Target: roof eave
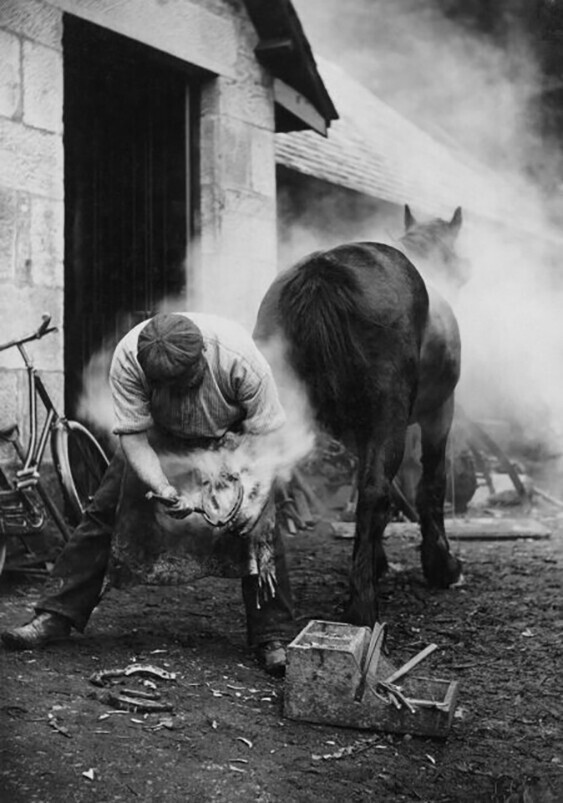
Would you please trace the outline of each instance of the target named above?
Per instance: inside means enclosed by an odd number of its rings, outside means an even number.
[[[290,0],[245,0],[248,13],[256,29],[260,40],[255,50],[256,57],[265,68],[277,79],[290,87],[304,99],[324,121],[324,129],[328,128],[332,120],[338,119],[338,114],[330,96],[318,71],[311,47],[296,12]],[[295,128],[284,128],[283,130],[299,130],[305,128],[310,128],[324,134],[317,126],[310,124],[311,114],[303,118],[295,114],[295,108],[287,109],[282,117],[285,121],[285,125],[292,125],[291,120],[295,120]]]

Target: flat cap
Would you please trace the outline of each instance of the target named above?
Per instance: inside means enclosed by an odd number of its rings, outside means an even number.
[[[203,348],[203,338],[200,330],[189,318],[177,313],[165,313],[154,316],[143,328],[138,336],[137,357],[143,371],[149,381],[160,382],[172,381],[184,374],[199,361]]]

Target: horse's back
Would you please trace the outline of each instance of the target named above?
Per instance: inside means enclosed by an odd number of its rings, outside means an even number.
[[[421,344],[428,316],[428,296],[423,279],[407,257],[395,248],[378,243],[358,242],[311,254],[276,279],[265,296],[259,311],[254,337],[259,343],[280,335],[286,340],[288,360],[298,376],[306,383],[311,401],[320,423],[337,436],[354,423],[360,428],[371,428],[376,414],[390,400],[401,402],[402,416],[412,404],[417,383]]]
[[[415,323],[424,322],[428,307],[428,298],[424,281],[412,262],[399,249],[380,243],[367,241],[341,245],[325,253],[327,260],[343,264],[354,271],[365,297],[371,301],[373,309],[386,320],[380,318],[380,322],[390,325],[396,325],[412,315]]]
[[[347,275],[364,302],[358,314],[365,313],[364,324],[382,327],[391,327],[414,331],[421,335],[428,311],[428,297],[424,281],[412,263],[401,251],[385,244],[367,241],[344,244],[328,250],[312,253],[287,270],[278,275],[264,297],[259,310],[254,336],[258,340],[271,336],[275,330],[283,327],[284,317],[280,312],[280,299],[286,288],[300,278],[302,286],[310,288],[309,302],[314,305],[319,280],[329,280],[332,276],[334,292],[338,293],[343,289],[339,285]]]

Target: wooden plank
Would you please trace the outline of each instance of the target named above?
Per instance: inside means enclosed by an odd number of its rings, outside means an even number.
[[[509,540],[525,538],[536,539],[545,539],[551,537],[551,532],[546,526],[533,519],[480,518],[476,519],[459,519],[448,521],[446,525],[446,532],[449,540]]]
[[[273,85],[275,101],[285,109],[304,122],[311,128],[324,136],[327,136],[327,127],[325,119],[319,113],[310,101],[297,91],[279,79],[275,77]]]
[[[473,540],[496,540],[500,541],[520,539],[549,539],[552,533],[548,527],[534,519],[528,518],[506,518],[478,517],[469,519],[446,519],[445,525],[447,537],[452,541]],[[390,537],[397,535],[405,537],[420,537],[419,526],[412,523],[392,522],[386,527],[385,536]],[[340,530],[343,523],[333,525]],[[337,537],[347,537],[342,534]]]
[[[417,665],[429,655],[437,649],[437,644],[432,643],[414,656],[407,662],[385,679],[385,682],[391,684],[409,672]]]

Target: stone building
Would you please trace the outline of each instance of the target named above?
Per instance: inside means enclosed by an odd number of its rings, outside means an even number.
[[[323,135],[337,114],[316,68],[307,39],[289,0],[3,0],[0,10],[0,342],[35,329],[46,311],[61,331],[33,346],[33,353],[55,397],[73,414],[83,366],[104,341],[164,304],[218,312],[251,325],[258,302],[276,270],[276,219],[275,132],[309,128]],[[22,419],[25,406],[24,376],[17,353],[2,353],[0,364],[0,401],[3,419]]]

